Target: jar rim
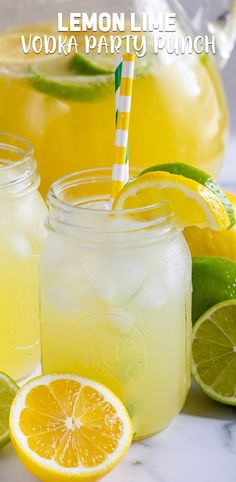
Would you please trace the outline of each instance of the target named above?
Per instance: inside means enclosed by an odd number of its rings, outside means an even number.
[[[24,191],[39,185],[39,176],[37,172],[37,164],[34,155],[34,149],[31,143],[21,136],[5,132],[0,132],[0,190],[4,189],[8,189],[12,192]]]
[[[104,219],[108,219],[112,214],[112,219],[120,219],[124,218],[131,220],[132,214],[134,219],[136,214],[141,214],[148,217],[150,213],[150,220],[140,222],[140,221],[130,223],[130,226],[126,225],[126,229],[122,228],[109,226],[109,233],[114,232],[137,231],[146,228],[168,224],[172,228],[174,214],[168,202],[163,200],[147,206],[137,208],[117,210],[110,210],[102,208],[76,204],[62,197],[68,190],[89,184],[95,186],[96,182],[112,183],[112,167],[97,168],[82,170],[61,177],[52,184],[47,195],[47,201],[49,208],[49,227],[58,230],[58,224],[83,229],[95,232],[98,231],[92,225],[93,220],[97,217]],[[138,168],[130,168],[131,178],[138,175],[142,170]],[[106,200],[108,203],[111,190],[107,194]],[[151,213],[155,211],[156,216],[152,219]],[[89,218],[84,226],[85,218]]]

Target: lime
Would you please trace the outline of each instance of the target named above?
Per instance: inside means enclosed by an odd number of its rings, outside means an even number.
[[[193,166],[182,163],[168,163],[164,164],[160,164],[152,166],[144,170],[141,175],[151,172],[156,171],[161,171],[168,172],[172,174],[180,175],[193,180],[206,187],[218,197],[221,201],[227,211],[230,223],[229,224],[229,228],[235,224],[235,215],[233,207],[229,199],[222,189],[208,174],[201,170]]]
[[[71,70],[71,60],[66,57],[61,57],[58,59],[57,57],[50,60],[47,59],[39,63],[31,64],[29,70],[32,76],[30,80],[33,87],[41,92],[56,98],[82,102],[87,102],[97,100],[109,93],[113,92],[114,74],[102,75],[92,75],[91,73],[86,75],[75,75]]]
[[[4,373],[0,372],[0,448],[4,447],[9,441],[9,428],[8,430],[9,422],[9,414],[11,405],[17,391],[18,387],[14,381]]]
[[[70,61],[69,66],[70,70],[76,74],[89,76],[92,75],[105,75],[110,74],[114,72],[114,58],[109,55],[100,55],[102,54],[96,55],[91,53],[87,55],[76,54]]]
[[[64,99],[81,102],[88,102],[98,100],[106,95],[114,93],[114,74],[115,56],[108,54],[97,54],[95,51],[84,55],[78,54],[69,57],[61,56],[49,56],[39,62],[32,63],[29,67],[30,80],[33,87],[41,92],[60,99]],[[151,59],[150,54],[146,56],[136,61],[135,66],[135,78],[139,78],[150,74]]]
[[[236,263],[235,261],[219,257],[207,256],[201,257],[193,257],[192,277],[193,285],[192,308],[192,318],[194,322],[204,313],[214,305],[225,300],[236,298]]]
[[[193,357],[193,367],[192,372],[195,380],[207,395],[223,404],[236,405],[236,300],[229,300],[216,305],[206,312],[197,322],[194,326],[192,351]]]

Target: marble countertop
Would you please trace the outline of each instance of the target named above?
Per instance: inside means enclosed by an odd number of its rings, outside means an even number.
[[[107,482],[235,482],[236,478],[236,408],[223,406],[211,400],[200,391],[197,387],[193,385],[188,397],[183,411],[165,431],[155,437],[134,443],[125,458],[115,470],[103,480]],[[10,444],[1,452],[0,463],[0,482],[36,482],[37,480],[24,469],[18,460]]]

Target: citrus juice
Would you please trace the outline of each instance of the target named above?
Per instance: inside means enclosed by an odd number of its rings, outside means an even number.
[[[62,203],[54,204],[55,197],[49,197],[50,212],[49,217],[49,235],[44,248],[41,263],[41,335],[43,372],[48,373],[75,373],[101,382],[110,388],[124,403],[132,419],[135,439],[145,437],[164,429],[182,408],[190,384],[191,308],[191,262],[187,246],[181,233],[175,229],[169,218],[165,218],[165,211],[158,207],[148,222],[141,223],[120,213],[111,217],[106,204],[98,198],[87,201],[94,187],[89,190],[89,173],[81,174],[81,185],[72,177],[66,177],[65,193],[61,195],[73,205],[67,206],[62,219],[59,213],[66,206]],[[80,199],[82,208],[75,208],[75,196],[79,197],[82,191],[87,192],[87,199]],[[159,222],[155,223],[153,216],[158,216]]]
[[[41,187],[43,194],[47,191],[52,181],[67,173],[81,169],[112,165],[115,127],[114,104],[114,82],[109,82],[110,76],[102,75],[103,89],[101,95],[100,88],[101,75],[79,75],[68,71],[58,72],[53,56],[47,56],[46,60],[39,55],[26,55],[21,52],[20,32],[1,36],[0,41],[0,128],[22,135],[29,139],[35,147],[42,181]],[[220,79],[212,62],[207,56],[187,55],[157,55],[152,54],[149,59],[137,59],[136,64],[139,74],[135,76],[133,94],[129,143],[130,164],[144,168],[152,164],[171,162],[184,162],[197,166],[217,177],[223,160],[228,122],[226,104]],[[96,55],[96,64],[102,63],[101,56]],[[48,32],[49,26],[40,26],[40,30]],[[33,26],[29,31],[36,31],[37,27]],[[85,94],[82,90],[81,81],[85,87]],[[93,94],[89,95],[91,84]],[[36,64],[32,70],[31,63]]]
[[[46,207],[40,195],[37,191],[38,178],[36,173],[31,172],[31,182],[25,171],[21,177],[16,163],[6,163],[1,161],[0,170],[0,202],[1,208],[0,243],[0,262],[1,266],[0,285],[0,371],[6,372],[12,377],[17,380],[25,377],[35,369],[40,360],[39,329],[39,311],[38,274],[39,256],[45,237],[44,222],[46,214]],[[18,161],[22,168],[25,162],[29,173],[30,161],[26,159]],[[4,149],[1,144],[0,150],[6,160],[6,144]],[[11,154],[15,149],[11,147]],[[3,139],[1,134],[1,143]]]

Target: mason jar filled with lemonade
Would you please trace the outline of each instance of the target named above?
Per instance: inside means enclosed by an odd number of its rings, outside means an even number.
[[[73,51],[67,56],[58,54],[44,55],[44,50],[39,54],[23,53],[20,35],[24,35],[27,46],[31,36],[57,35],[57,10],[63,12],[65,24],[70,12],[140,12],[147,11],[154,16],[161,12],[177,11],[175,36],[183,38],[190,33],[190,27],[177,5],[171,5],[165,0],[153,0],[147,3],[142,0],[98,2],[76,1],[64,1],[59,4],[52,0],[46,2],[22,0],[19,7],[17,2],[12,2],[12,9],[6,3],[6,14],[3,9],[0,43],[0,129],[8,130],[29,139],[35,147],[42,181],[41,189],[45,195],[52,181],[74,170],[113,165],[113,142],[115,129],[114,108],[114,56],[105,55],[105,48],[100,55],[94,50],[87,56],[82,49],[78,55]],[[150,51],[142,58],[137,58],[133,94],[133,104],[129,142],[129,153],[131,165],[143,168],[159,162],[184,162],[201,168],[217,177],[223,161],[228,125],[227,109],[222,84],[213,60],[207,55],[188,54],[182,55],[169,54],[165,49],[157,55]],[[77,41],[82,43],[84,33],[76,33]],[[130,26],[127,20],[126,31],[117,35],[130,34]],[[152,43],[154,32],[148,32],[148,41]],[[63,38],[71,36],[70,32],[60,32]]]
[[[0,236],[0,263],[1,267],[0,280],[0,371],[6,372],[13,378],[18,380],[27,376],[36,368],[40,358],[39,329],[39,302],[38,275],[39,255],[46,235],[44,224],[47,211],[45,204],[37,189],[39,185],[39,176],[32,146],[26,140],[11,135],[0,133],[0,207],[1,213]]]
[[[135,438],[147,437],[164,429],[182,408],[190,384],[191,308],[191,261],[187,245],[181,233],[173,224],[173,213],[166,202],[158,203],[146,207],[144,219],[140,219],[139,210],[109,210],[109,201],[111,190],[111,170],[101,169],[82,172],[67,176],[53,184],[48,195],[49,211],[48,226],[49,234],[43,251],[40,271],[42,364],[44,373],[75,373],[101,382],[110,388],[124,403],[132,419]]]

